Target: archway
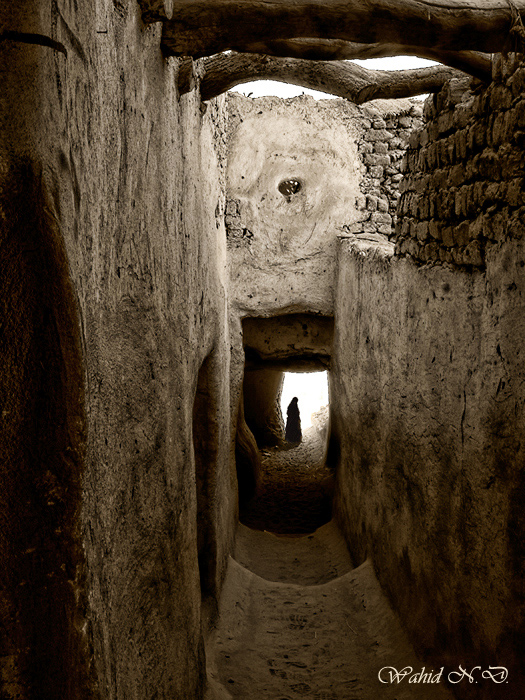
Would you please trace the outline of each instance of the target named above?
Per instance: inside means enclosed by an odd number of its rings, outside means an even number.
[[[238,448],[240,435],[244,436],[243,445],[251,449],[237,450],[237,463],[239,479],[239,504],[240,522],[252,528],[291,534],[311,532],[330,520],[333,485],[333,474],[325,464],[329,437],[328,378],[333,318],[303,314],[265,318],[248,318],[243,321],[245,357],[242,398],[238,421]],[[303,425],[303,437],[292,441],[286,439],[285,424],[288,402],[298,394],[300,398],[299,403]],[[244,472],[253,474],[253,489],[246,489],[241,477]]]

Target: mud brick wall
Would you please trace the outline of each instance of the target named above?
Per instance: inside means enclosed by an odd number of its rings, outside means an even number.
[[[412,135],[404,163],[408,176],[401,184],[402,195],[399,205],[396,233],[396,255],[409,255],[415,260],[426,263],[435,261],[463,266],[484,268],[487,247],[509,239],[521,237],[525,220],[525,202],[523,192],[525,162],[522,151],[525,140],[525,68],[515,56],[495,64],[493,82],[488,90],[473,89],[469,82],[454,81],[440,93],[428,99],[424,114],[429,121],[423,130]]]

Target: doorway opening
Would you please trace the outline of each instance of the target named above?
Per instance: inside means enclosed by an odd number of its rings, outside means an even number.
[[[288,372],[284,373],[281,396],[281,411],[284,418],[286,418],[288,407],[293,398],[297,398],[302,431],[309,430],[312,426],[319,430],[328,423],[328,407],[329,401],[328,374],[326,370],[316,372]]]
[[[261,367],[246,370],[243,385],[243,416],[247,429],[252,436],[256,451],[258,482],[255,493],[248,498],[239,498],[240,522],[254,529],[266,530],[279,534],[302,534],[312,532],[331,519],[331,504],[333,492],[333,474],[326,465],[326,456],[329,433],[329,404],[328,373],[326,369],[304,372],[303,366],[300,372],[292,370],[289,363],[287,368]],[[295,432],[290,428],[295,410]]]

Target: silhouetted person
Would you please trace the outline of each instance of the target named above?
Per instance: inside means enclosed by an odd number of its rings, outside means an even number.
[[[300,417],[300,412],[298,406],[298,398],[294,397],[288,406],[287,411],[287,418],[285,436],[286,441],[293,444],[297,444],[301,442],[302,436]]]

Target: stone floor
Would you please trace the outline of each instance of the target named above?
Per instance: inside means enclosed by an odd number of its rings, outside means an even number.
[[[328,522],[309,534],[297,535],[280,535],[239,525],[234,556],[230,560],[221,599],[218,620],[207,641],[208,687],[207,700],[378,700],[445,700],[452,697],[442,682],[434,684],[381,683],[378,678],[379,670],[390,666],[400,670],[410,666],[418,673],[423,669],[380,588],[369,560],[354,569],[343,539],[334,522]],[[267,457],[266,498],[273,489],[282,496],[281,505],[266,512],[266,523],[274,530],[281,528],[288,532],[301,521],[305,528],[312,513],[304,512],[300,520],[296,495],[302,493],[297,483],[292,484],[291,471],[294,466],[296,483],[302,466],[294,458],[302,453],[298,448],[276,456],[277,466],[270,453]],[[326,476],[321,466],[302,469],[312,484],[315,470],[323,483]],[[262,498],[256,505],[258,516],[251,521],[262,524],[265,520]],[[325,492],[318,488],[318,500],[325,501]],[[293,515],[287,526],[285,515],[287,509]],[[289,493],[283,486],[287,480],[293,488]],[[314,522],[323,510],[314,508]],[[279,479],[280,487],[270,484],[273,477]],[[307,499],[316,504],[311,493]]]

